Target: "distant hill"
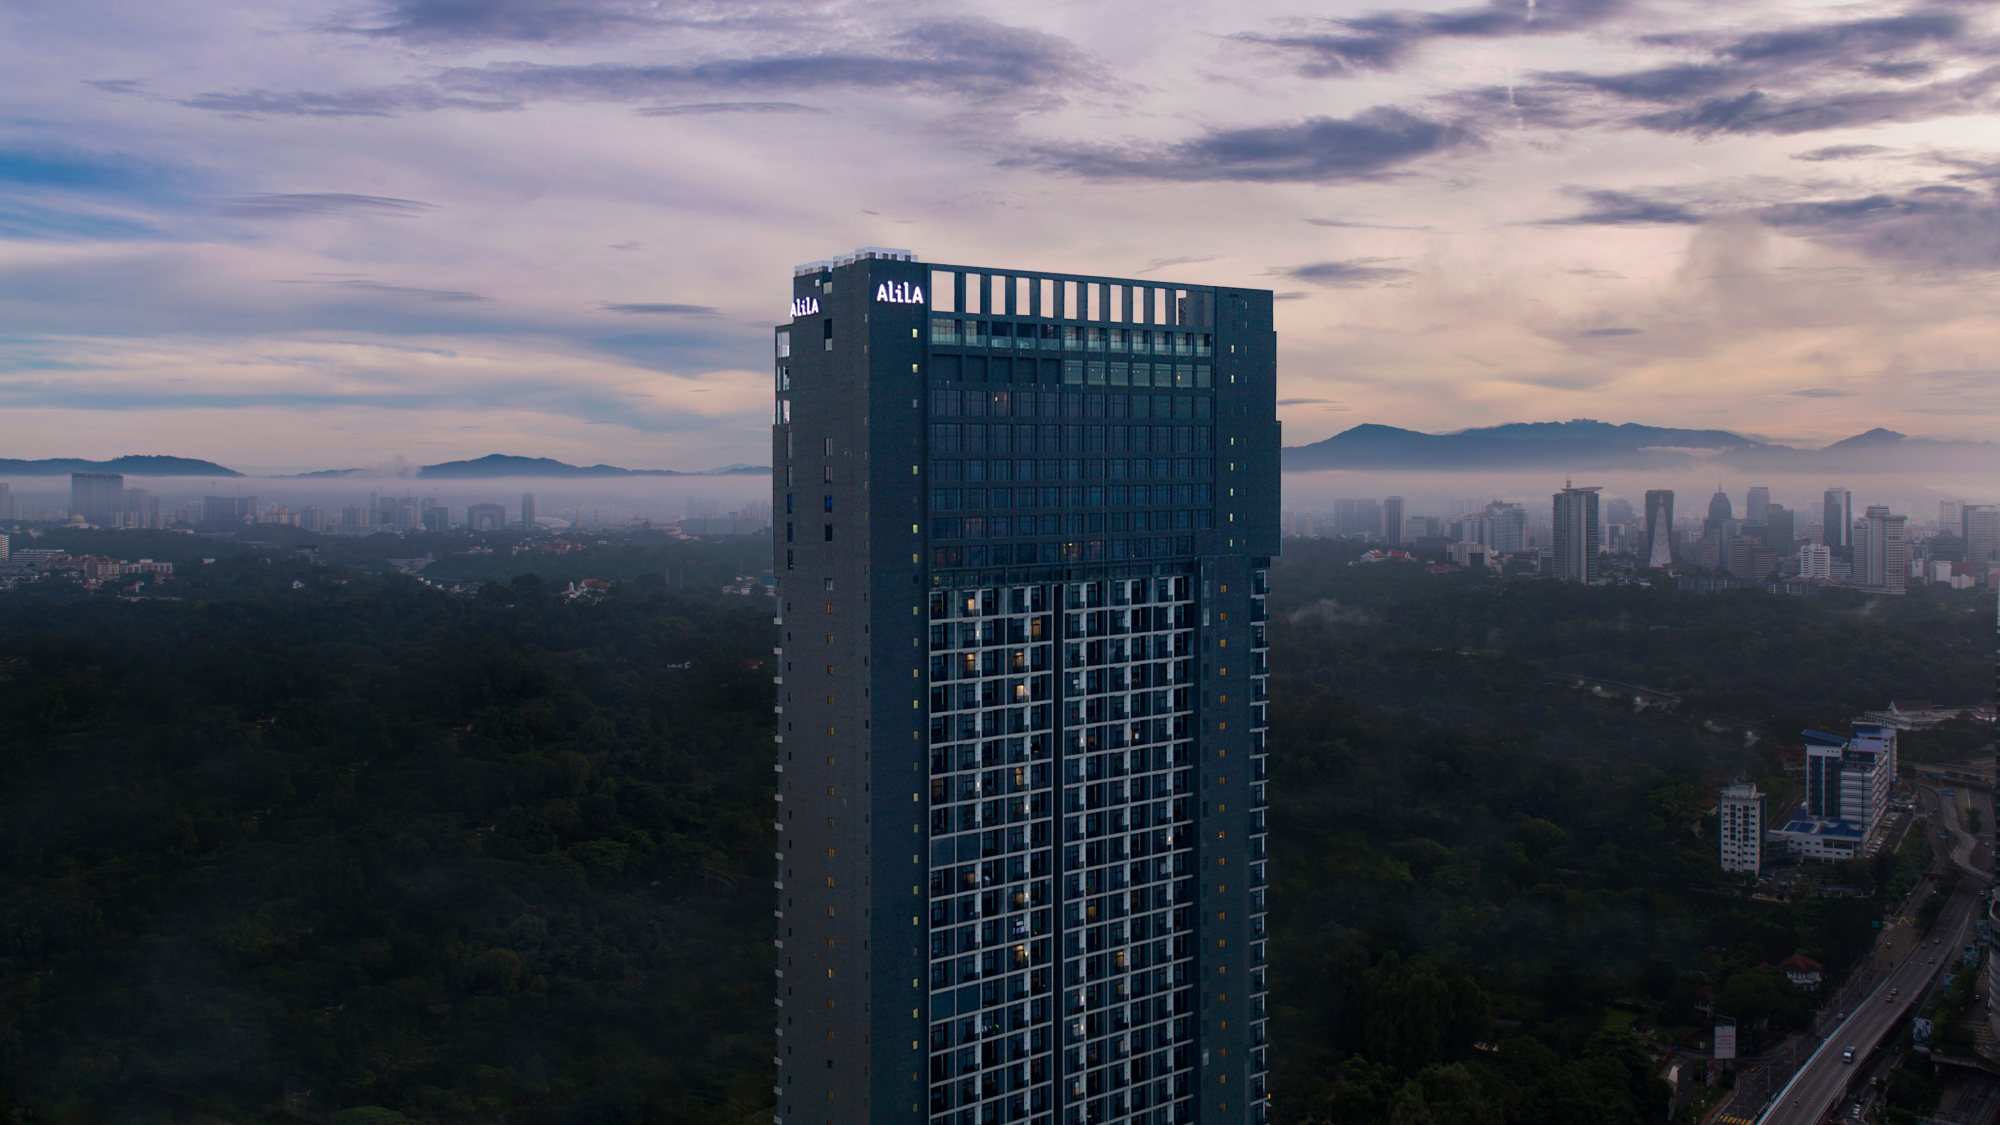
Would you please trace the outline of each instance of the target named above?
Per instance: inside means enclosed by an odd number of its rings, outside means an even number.
[[[240,477],[244,474],[205,460],[159,455],[128,455],[105,461],[93,461],[70,458],[27,460],[0,458],[0,476],[64,476],[77,472],[117,473],[128,476]]]
[[[1699,459],[1745,469],[1790,471],[1885,470],[1944,464],[1964,468],[2000,464],[2000,445],[1984,442],[1955,442],[1912,439],[1880,427],[1816,451],[1768,443],[1723,430],[1692,430],[1576,419],[1569,422],[1513,423],[1437,435],[1375,424],[1362,424],[1317,443],[1283,449],[1283,469],[1291,471],[1394,469],[1448,471],[1519,469],[1659,469],[1684,467]]]
[[[630,469],[608,465],[576,466],[551,459],[494,454],[472,460],[449,462],[421,467],[416,475],[423,479],[484,479],[516,477],[562,478],[654,476],[670,477],[728,475],[762,475],[771,472],[768,466],[733,465],[722,469],[692,472],[652,469]]]

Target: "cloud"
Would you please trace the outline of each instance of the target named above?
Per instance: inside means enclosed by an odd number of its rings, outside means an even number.
[[[1394,258],[1367,257],[1340,261],[1329,261],[1288,268],[1273,268],[1270,275],[1330,288],[1356,288],[1389,284],[1414,275],[1412,270],[1378,265],[1377,263],[1399,260]]]
[[[1642,334],[1643,330],[1630,328],[1610,327],[1612,328],[1599,328],[1580,331],[1576,335],[1581,338],[1595,338],[1618,337]]]
[[[825,110],[792,102],[772,101],[751,102],[715,102],[646,107],[636,111],[639,116],[658,117],[731,113],[765,114],[778,113],[825,113]]]
[[[1312,225],[1331,228],[1388,230],[1403,231],[1429,231],[1436,228],[1429,226],[1407,226],[1389,225],[1331,219],[1307,218],[1304,221]]]
[[[1807,388],[1788,392],[1791,396],[1810,398],[1828,398],[1849,397],[1856,392],[1825,388]]]
[[[600,307],[605,311],[632,314],[712,315],[718,311],[715,307],[686,304],[640,303],[642,304],[607,304]]]
[[[1217,260],[1217,255],[1204,256],[1180,257],[1154,259],[1145,266],[1135,271],[1135,275],[1140,275],[1171,266],[1209,262]]]
[[[451,68],[437,78],[440,86],[503,102],[549,99],[628,101],[661,96],[688,89],[818,89],[909,90],[985,99],[1025,93],[1045,95],[1058,88],[1090,79],[1090,63],[1064,39],[1037,30],[1005,26],[985,20],[930,20],[886,36],[823,51],[720,59],[694,63],[642,65],[611,63],[573,64],[497,63],[478,68]]]
[[[1283,406],[1317,404],[1338,404],[1343,400],[1332,400],[1317,398],[1290,398],[1277,400],[1276,405]]]
[[[1568,225],[1629,226],[1672,224],[1700,224],[1705,217],[1678,203],[1644,197],[1635,193],[1611,190],[1588,190],[1568,189],[1569,194],[1581,196],[1590,203],[1590,209],[1575,215],[1542,221],[1541,225],[1559,226]]]
[[[521,101],[448,94],[422,83],[391,87],[361,88],[330,92],[280,91],[260,88],[240,91],[204,93],[179,101],[184,106],[242,116],[365,117],[388,117],[410,112],[427,112],[453,108],[495,111],[521,108]]]
[[[2000,44],[1976,32],[1963,14],[1935,7],[1878,18],[1802,24],[1727,39],[1696,32],[1644,39],[1649,46],[1707,49],[1708,59],[1619,73],[1547,72],[1521,91],[1509,88],[1509,101],[1532,104],[1544,124],[1595,116],[1623,127],[1704,136],[1724,133],[1788,135],[1821,130],[1991,112],[2000,69],[1989,64]],[[1476,100],[1460,93],[1456,99],[1497,117],[1502,112],[1489,91]],[[1615,106],[1640,101],[1668,108],[1625,118]],[[1833,148],[1802,159],[1835,159],[1862,153]],[[1947,70],[1964,72],[1940,81],[1913,86],[1912,82]]]
[[[1895,194],[1879,193],[1861,197],[1774,205],[1761,209],[1759,216],[1766,225],[1881,259],[1933,270],[2000,270],[2000,207],[1992,194],[1972,191],[1956,184],[1930,185]]]
[[[566,42],[634,31],[663,24],[659,4],[628,2],[563,2],[559,0],[398,0],[387,7],[378,26],[335,28],[363,35],[394,38],[413,44],[430,44],[493,41],[530,42]]]
[[[1375,107],[1349,118],[1312,118],[1299,123],[1212,131],[1191,140],[1169,145],[1044,145],[1031,157],[1004,164],[1034,163],[1055,171],[1099,179],[1149,179],[1175,181],[1328,182],[1374,179],[1391,174],[1396,167],[1430,155],[1448,152],[1473,142],[1472,136],[1458,125],[1423,118],[1394,107]]]
[[[387,197],[339,193],[259,193],[231,198],[223,208],[224,214],[244,218],[282,218],[301,215],[340,214],[364,214],[398,216],[414,215],[438,209],[433,205],[419,201]]]
[[[364,279],[348,279],[346,280],[318,282],[319,284],[335,288],[420,300],[453,303],[490,302],[492,298],[465,291],[391,285]]]
[[[1389,69],[1407,60],[1418,47],[1429,40],[1447,38],[1492,38],[1570,33],[1597,24],[1626,8],[1625,0],[1491,0],[1482,6],[1430,13],[1387,11],[1350,19],[1328,20],[1327,31],[1288,35],[1240,35],[1235,38],[1303,57],[1300,71],[1314,77],[1346,77],[1372,70]]]
[[[1837,160],[1855,159],[1895,151],[1885,146],[1866,144],[1851,144],[1827,146],[1805,152],[1792,154],[1791,159],[1812,162],[1821,162]]]

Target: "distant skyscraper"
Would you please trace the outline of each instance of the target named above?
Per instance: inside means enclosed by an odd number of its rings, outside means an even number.
[[[117,517],[123,513],[123,475],[79,472],[71,475],[71,496],[70,511],[72,518],[81,516],[86,523],[102,526],[118,526]]]
[[[1766,509],[1770,501],[1770,489],[1765,486],[1754,486],[1749,489],[1746,500],[1746,510],[1745,517],[1747,522],[1758,523],[1766,523]]]
[[[230,524],[241,523],[255,515],[257,510],[257,497],[238,497],[206,496],[201,503],[202,522],[209,524]]]
[[[1404,541],[1404,529],[1403,500],[1402,496],[1390,496],[1382,504],[1382,531],[1385,542],[1392,546],[1400,546]]]
[[[785,509],[774,547],[780,611],[774,1013],[778,1059],[776,1125],[1142,1125],[1266,1121],[1265,581],[1279,533],[1275,352],[1270,291],[919,263],[906,251],[867,249],[794,270],[789,319],[774,330],[773,509]],[[1380,534],[1378,504],[1353,531]]]
[[[1895,594],[1905,593],[1908,576],[1908,546],[1905,534],[1905,516],[1892,515],[1886,506],[1872,505],[1867,508],[1862,524],[1856,530],[1858,538],[1855,544],[1854,577],[1860,584]]]
[[[1796,514],[1779,504],[1768,504],[1764,514],[1766,544],[1773,553],[1780,556],[1791,554],[1796,537]]]
[[[1800,578],[1825,580],[1831,577],[1832,549],[1824,544],[1809,543],[1801,545],[1798,552],[1799,574]]]
[[[1645,524],[1644,542],[1639,553],[1648,567],[1663,568],[1673,565],[1674,511],[1675,494],[1673,490],[1648,490],[1645,494]]]
[[[1965,544],[1965,558],[1971,562],[1990,562],[2000,557],[2000,508],[1990,504],[1965,504],[1962,511],[1961,536]]]
[[[536,507],[536,499],[533,493],[529,492],[523,494],[521,500],[521,523],[525,532],[531,532],[535,531]]]
[[[505,510],[503,505],[492,503],[471,504],[467,509],[466,528],[475,531],[499,531],[505,526]]]
[[[1723,530],[1723,524],[1734,520],[1734,516],[1732,503],[1725,492],[1718,490],[1709,502],[1707,518],[1704,524],[1704,534],[1711,537],[1721,536]]]
[[[1826,490],[1823,500],[1823,542],[1838,553],[1852,546],[1851,526],[1853,521],[1851,512],[1852,498],[1850,491],[1837,487]]]
[[[1339,536],[1376,534],[1380,531],[1382,515],[1379,502],[1373,499],[1336,499],[1335,504],[1335,534]]]
[[[1567,486],[1553,497],[1552,537],[1553,541],[1553,578],[1590,584],[1597,579],[1600,536],[1598,511],[1600,487],[1578,487]]]
[[[1518,553],[1527,550],[1527,512],[1520,504],[1495,501],[1488,504],[1483,515],[1482,534],[1476,541],[1484,543],[1500,554]]]
[[[0,482],[0,520],[13,520],[15,514],[13,500],[8,485]]]
[[[1939,527],[1956,531],[1960,529],[1962,521],[1962,514],[1965,504],[1963,500],[1945,500],[1939,502]]]

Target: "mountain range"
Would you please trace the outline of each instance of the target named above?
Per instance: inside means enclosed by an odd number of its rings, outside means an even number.
[[[391,470],[360,468],[324,470],[288,475],[282,479],[385,477],[436,479],[486,479],[516,477],[567,478],[720,476],[769,474],[770,467],[738,464],[700,471],[629,469],[609,465],[575,466],[551,459],[494,454],[475,459]],[[243,473],[206,460],[152,455],[120,457],[105,461],[64,458],[29,460],[0,458],[0,477],[63,476],[78,472],[116,473],[130,477],[246,477]]]
[[[1320,442],[1283,449],[1283,468],[1287,471],[1402,469],[1407,470],[1462,471],[1517,469],[1677,469],[1704,463],[1773,472],[1882,471],[1950,466],[1968,468],[1990,465],[2000,470],[2000,444],[1913,438],[1880,427],[1815,450],[1765,442],[1723,430],[1692,430],[1576,419],[1568,422],[1515,423],[1436,434],[1374,424],[1359,425]]]

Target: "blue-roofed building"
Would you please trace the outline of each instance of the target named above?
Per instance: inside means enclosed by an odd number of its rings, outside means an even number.
[[[1807,786],[1804,810],[1784,827],[1766,834],[1773,854],[1788,854],[1823,863],[1862,855],[1884,820],[1896,779],[1896,730],[1879,724],[1855,722],[1848,737],[1808,729],[1802,732],[1807,748]]]

